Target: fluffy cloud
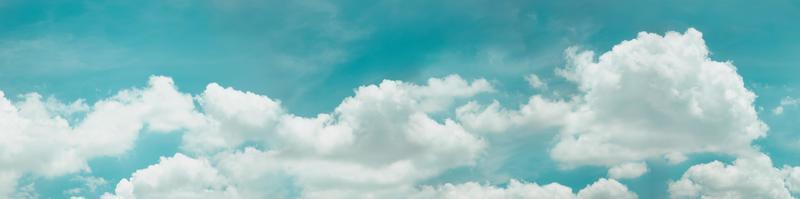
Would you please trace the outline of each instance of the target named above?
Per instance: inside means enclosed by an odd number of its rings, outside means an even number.
[[[449,183],[438,187],[423,187],[421,191],[412,196],[412,198],[436,198],[459,199],[477,198],[486,199],[522,198],[531,199],[606,199],[610,198],[621,199],[632,199],[637,198],[636,194],[629,191],[625,186],[614,180],[601,179],[581,190],[576,194],[573,193],[571,188],[555,183],[553,183],[542,186],[535,183],[523,183],[512,179],[505,188],[483,185],[473,182],[455,185]]]
[[[43,100],[41,95],[34,93],[23,95],[22,100],[15,102],[9,100],[0,91],[0,136],[4,137],[0,141],[0,186],[5,186],[1,190],[12,190],[16,183],[11,183],[24,174],[31,173],[38,176],[52,177],[88,169],[86,161],[94,157],[118,155],[130,150],[139,132],[146,128],[152,131],[168,132],[190,127],[201,123],[195,110],[191,96],[178,92],[172,80],[165,77],[150,77],[148,88],[123,90],[111,97],[97,102],[91,108],[79,100],[68,105],[52,99]],[[82,115],[82,119],[74,119]],[[2,191],[7,195],[9,191]]]
[[[502,107],[499,102],[495,101],[485,107],[474,101],[460,107],[456,110],[456,114],[459,121],[468,129],[475,132],[481,132],[498,133],[508,131],[512,129],[516,130],[523,129],[523,131],[533,131],[546,128],[563,126],[566,119],[571,112],[574,106],[572,102],[546,99],[538,94],[529,98],[528,103],[524,105],[518,110],[509,110]]]
[[[663,36],[647,33],[639,33],[638,38],[620,43],[594,61],[593,51],[570,55],[571,66],[560,72],[576,83],[583,92],[582,103],[573,117],[569,119],[564,130],[565,134],[551,152],[552,157],[566,165],[615,165],[657,157],[669,157],[674,160],[688,153],[705,152],[716,152],[739,154],[752,151],[751,141],[766,134],[767,126],[759,120],[753,105],[755,95],[747,89],[732,63],[712,61],[701,33],[692,28],[684,33],[669,32]]]
[[[448,119],[438,123],[427,114],[445,110],[453,100],[493,90],[486,80],[477,80],[470,83],[457,76],[449,76],[441,79],[432,78],[423,86],[403,82],[386,80],[377,85],[362,86],[355,91],[355,95],[347,98],[331,113],[320,114],[312,119],[290,115],[284,117],[278,125],[271,159],[275,159],[306,188],[304,193],[309,197],[324,195],[343,195],[408,186],[416,180],[430,176],[448,168],[472,164],[486,145],[482,140],[468,133],[457,123]]]
[[[229,181],[237,186],[242,194],[248,197],[263,197],[269,195],[291,195],[276,190],[264,191],[262,186],[250,186],[270,181],[269,176],[296,181],[303,197],[314,198],[343,198],[368,195],[380,196],[406,192],[413,189],[414,182],[439,173],[445,169],[473,164],[486,146],[483,140],[471,134],[452,119],[434,119],[430,115],[447,109],[454,100],[494,90],[486,80],[481,79],[470,82],[454,75],[441,78],[430,78],[425,86],[397,81],[385,80],[379,84],[359,87],[354,96],[346,98],[332,113],[322,113],[314,117],[302,117],[286,112],[278,102],[268,97],[210,84],[202,95],[196,97],[203,110],[199,124],[190,126],[184,136],[184,148],[201,156],[213,156],[224,176],[233,176]],[[124,196],[130,192],[131,183],[137,178],[135,173],[133,179],[121,181],[117,186],[117,194]],[[262,143],[266,150],[250,148],[243,151],[234,150],[246,142]],[[156,172],[146,168],[142,173]],[[278,184],[287,182],[265,183]]]
[[[227,184],[227,179],[223,176],[205,159],[193,159],[179,153],[171,157],[162,157],[159,163],[137,171],[128,179],[121,180],[117,185],[114,194],[106,193],[101,197],[105,199],[160,198],[239,198],[237,191],[235,188]]]
[[[610,198],[621,199],[632,199],[637,198],[637,194],[628,191],[627,187],[613,179],[609,180],[605,179],[601,179],[596,182],[583,189],[577,194],[577,198],[584,199],[606,199]]]
[[[268,97],[259,95],[249,92],[242,92],[229,87],[225,88],[215,83],[210,83],[197,99],[204,113],[204,122],[190,129],[183,137],[183,148],[193,152],[208,153],[236,147],[249,140],[263,142],[267,139],[267,133],[272,131],[285,112],[279,102]]]
[[[672,198],[707,198],[711,199],[718,198],[792,198],[791,192],[798,193],[797,185],[800,168],[787,166],[783,169],[774,168],[769,157],[763,154],[759,154],[751,157],[743,157],[734,161],[732,165],[727,165],[718,161],[693,166],[684,173],[680,180],[669,183],[669,192]]]
[[[767,126],[760,121],[753,106],[755,95],[747,89],[732,63],[711,60],[701,33],[694,29],[689,29],[684,33],[668,32],[664,36],[642,32],[634,39],[622,42],[595,60],[594,51],[580,52],[573,48],[567,50],[568,66],[556,72],[577,85],[580,92],[567,101],[553,100],[536,95],[518,110],[509,110],[502,108],[497,101],[485,107],[472,102],[457,110],[458,119],[470,130],[491,132],[516,131],[534,131],[548,127],[560,127],[561,133],[550,152],[550,156],[566,168],[584,165],[599,165],[612,167],[610,177],[635,177],[646,171],[646,167],[637,164],[648,159],[662,157],[673,163],[678,163],[686,159],[687,154],[703,152],[717,152],[737,155],[753,152],[751,141],[766,135]]]
[[[616,179],[629,178],[636,178],[647,172],[647,165],[643,162],[638,163],[629,163],[615,166],[610,168],[608,172],[609,177]]]
[[[800,167],[796,167],[784,166],[782,170],[781,171],[784,176],[785,180],[785,184],[789,191],[793,193],[800,193]]]

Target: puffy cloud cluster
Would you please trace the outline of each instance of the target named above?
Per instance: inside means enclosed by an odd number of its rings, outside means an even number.
[[[449,119],[438,121],[429,115],[446,110],[454,100],[492,91],[491,85],[484,79],[468,82],[457,76],[429,79],[426,86],[387,80],[377,85],[364,86],[357,89],[354,96],[346,98],[333,112],[320,114],[315,117],[302,117],[288,113],[281,107],[279,102],[264,96],[222,87],[214,83],[208,85],[204,93],[196,97],[203,111],[201,124],[190,127],[184,135],[183,148],[201,155],[215,156],[220,168],[226,175],[235,176],[230,182],[243,187],[238,189],[242,194],[254,197],[264,197],[255,191],[263,187],[248,187],[252,184],[264,183],[265,176],[287,176],[298,183],[304,197],[344,197],[355,194],[359,195],[399,193],[413,189],[413,182],[439,173],[445,169],[473,164],[486,146],[483,140],[469,133],[457,123]],[[242,151],[235,150],[248,140],[265,146],[265,150],[252,148]],[[122,181],[117,186],[119,195],[126,195],[131,186],[136,191],[136,184]],[[137,178],[135,173],[130,182]],[[149,173],[148,168],[141,173]]]
[[[200,153],[211,153],[236,147],[249,140],[262,142],[267,140],[266,132],[271,132],[285,113],[279,102],[268,97],[248,92],[239,91],[232,88],[224,88],[216,83],[210,83],[202,94],[196,97],[203,111],[203,122],[199,125],[192,128],[184,134],[182,143],[185,150]]]
[[[573,193],[571,188],[555,183],[553,183],[542,186],[535,183],[523,183],[512,179],[505,188],[483,185],[473,182],[455,185],[449,183],[438,187],[425,187],[410,198],[427,198],[462,199],[505,199],[509,198],[542,199],[608,199],[612,198],[619,199],[633,199],[638,198],[636,194],[631,192],[622,184],[614,180],[601,179],[583,189],[576,194]]]
[[[428,114],[446,110],[454,100],[494,90],[486,80],[466,81],[457,76],[430,79],[425,86],[388,80],[381,83],[358,88],[355,95],[344,100],[333,112],[320,114],[315,117],[300,117],[285,112],[279,102],[268,97],[224,87],[214,83],[208,85],[205,91],[197,97],[178,92],[172,80],[165,77],[153,76],[147,88],[125,90],[90,107],[81,101],[66,105],[53,99],[43,100],[37,93],[25,95],[21,101],[13,103],[0,94],[0,128],[4,129],[0,153],[0,179],[2,195],[9,195],[15,190],[17,178],[28,173],[45,176],[56,176],[79,171],[88,171],[86,161],[94,157],[119,155],[130,149],[140,131],[170,132],[185,129],[182,148],[197,155],[219,157],[220,166],[232,175],[236,174],[233,168],[250,167],[262,167],[242,164],[276,165],[263,172],[290,176],[301,182],[306,195],[361,193],[365,190],[398,190],[412,188],[412,182],[438,173],[447,168],[472,164],[486,146],[483,140],[469,133],[457,123],[449,119],[438,121]],[[186,193],[168,193],[149,178],[167,178],[176,179],[171,184],[188,182],[204,183],[203,179],[189,179],[185,177],[199,173],[167,174],[180,171],[184,164],[197,166],[185,170],[201,169],[200,174],[210,174],[215,168],[204,159],[195,161],[183,155],[175,155],[118,183],[116,193],[118,197],[131,197],[139,195],[145,198],[167,196],[184,197],[195,188],[211,186],[207,184],[184,188]],[[251,149],[239,152],[233,151],[246,142],[254,142],[266,147],[266,151]],[[202,111],[195,110],[195,99]]]
[[[622,42],[596,59],[592,51],[580,52],[573,48],[567,50],[568,66],[556,72],[579,86],[579,93],[567,101],[545,99],[540,96],[535,96],[518,110],[506,110],[495,102],[485,107],[472,103],[458,109],[458,118],[465,126],[478,131],[500,132],[515,128],[531,131],[550,126],[560,127],[561,133],[555,145],[550,151],[550,156],[566,168],[584,165],[599,165],[612,167],[608,175],[616,178],[635,177],[646,171],[646,166],[640,162],[653,158],[664,158],[673,163],[684,161],[687,154],[703,152],[715,152],[738,155],[753,152],[751,141],[766,135],[767,126],[759,120],[753,104],[756,96],[746,88],[732,63],[711,60],[701,33],[691,28],[684,33],[668,32],[664,36],[642,32],[634,39]]]
[[[490,105],[483,106],[474,101],[460,107],[456,110],[456,114],[459,121],[470,130],[475,132],[500,133],[514,129],[522,129],[532,131],[555,127],[560,127],[565,125],[565,120],[573,110],[574,106],[572,102],[547,99],[540,95],[536,95],[529,98],[528,103],[520,107],[520,110],[510,110],[502,107],[498,101],[493,101]]]
[[[65,104],[53,99],[44,100],[41,95],[34,93],[23,95],[20,101],[12,102],[0,91],[0,138],[0,175],[0,196],[10,195],[15,188],[17,179],[23,175],[31,173],[37,176],[51,177],[81,171],[89,170],[86,160],[96,157],[118,155],[130,150],[139,132],[146,128],[152,131],[161,132],[173,131],[194,126],[201,122],[194,108],[192,96],[178,92],[172,80],[168,78],[155,76],[151,78],[146,88],[124,90],[109,98],[97,102],[90,107],[81,101]],[[84,116],[79,120],[72,120],[80,115]]]
[[[239,198],[236,188],[228,186],[226,177],[222,176],[206,159],[193,159],[179,153],[171,157],[166,158],[162,157],[159,163],[137,171],[128,179],[123,179],[117,184],[114,195],[107,193],[102,196],[103,199],[153,198]]]
[[[753,106],[755,95],[745,87],[741,77],[736,72],[736,68],[729,62],[719,62],[711,60],[701,33],[691,28],[684,33],[669,32],[663,36],[643,32],[635,39],[620,43],[594,61],[592,51],[571,55],[571,66],[561,72],[576,82],[583,92],[582,103],[573,117],[569,119],[564,131],[565,135],[553,149],[551,157],[567,165],[614,165],[656,157],[667,157],[670,161],[679,162],[685,154],[700,152],[715,152],[738,154],[752,151],[751,141],[766,134],[767,128],[759,119]]]
[[[796,184],[800,181],[800,167],[792,167],[786,166],[782,169],[774,168],[772,163],[769,157],[763,154],[759,154],[748,157],[743,157],[734,161],[732,165],[727,165],[721,162],[717,161],[704,164],[695,165],[688,169],[678,181],[670,182],[669,187],[669,192],[672,198],[707,198],[711,199],[718,198],[792,198],[791,193],[800,193]]]

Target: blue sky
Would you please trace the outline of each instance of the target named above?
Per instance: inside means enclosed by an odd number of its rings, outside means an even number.
[[[440,111],[414,110],[423,112],[439,124],[449,118],[487,145],[468,163],[427,170],[434,174],[419,177],[403,184],[415,187],[477,182],[487,186],[507,187],[510,178],[539,184],[558,183],[578,191],[602,178],[610,178],[606,172],[617,163],[580,163],[575,168],[565,169],[559,165],[570,161],[553,157],[560,139],[574,135],[564,133],[578,124],[555,125],[538,128],[535,122],[507,129],[501,134],[484,134],[472,129],[456,110],[471,101],[485,105],[495,100],[507,110],[520,110],[532,95],[572,104],[592,104],[589,98],[570,102],[571,96],[592,96],[577,86],[589,80],[569,80],[556,72],[572,64],[567,52],[568,48],[595,52],[594,62],[603,65],[596,57],[627,40],[643,40],[639,31],[663,35],[671,31],[687,35],[691,27],[702,33],[702,40],[710,52],[706,59],[733,65],[746,90],[758,95],[749,107],[768,128],[764,136],[748,140],[749,146],[766,155],[778,171],[785,166],[800,166],[800,135],[795,131],[798,115],[800,47],[797,37],[800,33],[800,2],[788,0],[753,1],[481,1],[276,1],[224,0],[200,1],[32,1],[0,0],[0,88],[7,99],[20,108],[25,94],[33,92],[68,103],[81,99],[92,108],[84,114],[60,114],[75,128],[93,109],[96,102],[112,99],[121,90],[150,87],[147,82],[153,75],[170,77],[181,93],[200,99],[211,82],[279,102],[283,111],[296,117],[313,118],[318,114],[347,115],[351,112],[338,112],[345,98],[361,99],[360,86],[381,84],[382,80],[395,80],[425,87],[431,78],[444,78],[454,73],[475,87],[480,78],[491,85],[492,91],[478,89],[472,94],[453,94],[453,101]],[[245,147],[252,146],[261,151],[282,150],[277,146],[290,145],[295,142],[247,140],[215,154],[195,152],[183,144],[192,127],[169,129],[167,133],[150,132],[150,128],[142,128],[132,141],[132,147],[115,154],[85,156],[89,168],[47,176],[37,171],[22,171],[13,190],[37,195],[41,198],[65,198],[71,196],[70,189],[81,188],[78,195],[93,199],[107,192],[114,193],[118,182],[147,167],[164,161],[161,156],[181,160],[175,153],[187,154],[192,160],[207,158],[211,166],[221,170],[219,156],[224,153],[243,153]],[[669,198],[668,182],[680,180],[690,167],[718,160],[727,165],[744,156],[730,151],[690,149],[687,160],[674,164],[650,155],[632,160],[645,162],[648,171],[636,177],[616,179],[640,198]],[[270,177],[295,180],[268,180],[262,183],[286,188],[285,197],[314,197],[303,192],[323,186],[302,184],[318,178],[289,173]],[[696,126],[711,123],[671,123],[655,118],[656,123],[715,131],[717,126]],[[532,88],[524,77],[534,73],[548,84],[546,89]],[[207,101],[189,100],[200,114],[212,115]],[[87,188],[85,177],[106,181],[93,190]],[[1,169],[17,168],[0,157]],[[787,179],[783,182],[792,196],[797,196]],[[416,166],[440,162],[419,162],[410,156]],[[336,157],[370,155],[354,152]],[[773,110],[786,101],[780,114]],[[249,131],[253,129],[232,127],[233,131]],[[739,128],[738,123],[721,127]],[[248,198],[244,187],[236,187]],[[704,189],[701,194],[715,194]],[[698,136],[697,140],[714,138]],[[656,117],[662,112],[647,114]],[[257,133],[271,134],[272,130]]]

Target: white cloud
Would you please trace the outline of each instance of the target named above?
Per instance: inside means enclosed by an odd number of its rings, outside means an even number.
[[[368,191],[380,192],[390,189],[409,187],[414,181],[430,176],[448,168],[472,164],[486,145],[483,141],[465,131],[459,124],[447,119],[442,123],[432,119],[428,114],[446,110],[453,100],[491,91],[491,86],[484,80],[477,80],[470,83],[457,76],[449,76],[441,79],[435,78],[428,80],[427,85],[418,85],[395,81],[386,80],[377,85],[363,86],[357,89],[355,95],[347,98],[331,114],[321,114],[315,118],[304,118],[295,116],[285,117],[278,126],[279,142],[286,141],[283,145],[276,144],[278,152],[277,156],[291,174],[297,177],[298,181],[306,187],[305,194],[309,197],[334,194],[344,197],[348,194],[363,194]],[[321,171],[317,168],[328,168]]]
[[[534,131],[547,128],[563,126],[566,118],[571,112],[574,105],[570,102],[554,100],[549,100],[539,95],[536,95],[529,98],[528,103],[521,106],[520,110],[510,110],[503,108],[496,100],[486,106],[482,106],[475,102],[471,102],[456,109],[456,114],[459,121],[468,129],[475,132],[482,132],[499,133],[507,131],[511,129],[523,129],[523,131]]]
[[[162,157],[159,163],[137,171],[128,179],[122,179],[117,185],[114,194],[107,193],[101,197],[105,199],[148,198],[239,198],[236,188],[227,184],[227,179],[205,159],[194,159],[178,153],[172,157]]]
[[[483,78],[470,83],[455,75],[442,78],[430,78],[425,86],[387,80],[378,84],[357,88],[355,96],[347,98],[332,112],[308,118],[285,113],[279,102],[267,97],[210,84],[202,95],[195,97],[203,109],[202,113],[195,110],[193,96],[178,92],[172,80],[165,77],[152,76],[148,88],[124,90],[114,96],[99,101],[89,108],[82,101],[66,104],[51,100],[45,101],[37,94],[25,95],[24,100],[15,104],[0,95],[0,128],[4,129],[0,154],[3,194],[10,195],[20,175],[30,172],[39,175],[56,176],[88,169],[86,161],[94,157],[118,155],[130,150],[139,132],[145,129],[158,132],[169,132],[186,129],[183,146],[186,150],[208,155],[233,149],[248,141],[264,143],[280,167],[280,171],[300,180],[307,196],[333,192],[351,193],[378,184],[384,187],[411,187],[413,182],[453,167],[472,164],[485,147],[484,141],[470,134],[457,123],[449,119],[438,121],[427,115],[446,110],[455,99],[467,97],[494,90]],[[146,194],[151,191],[164,191],[148,188],[131,189],[137,184],[137,176],[163,169],[146,169],[129,180],[121,181],[117,186],[118,194]],[[73,125],[65,117],[76,113],[85,116]],[[318,169],[330,168],[337,176]],[[175,157],[176,161],[186,159],[183,155]],[[26,159],[15,157],[37,157]]]
[[[608,172],[609,177],[615,179],[632,178],[636,178],[647,172],[648,169],[646,163],[642,162],[638,162],[636,163],[627,163],[615,166],[610,168]]]
[[[581,190],[576,194],[573,193],[571,188],[555,183],[548,184],[543,186],[535,183],[523,183],[512,179],[505,188],[492,186],[483,185],[473,182],[469,182],[462,184],[453,185],[448,183],[438,187],[425,186],[419,192],[411,196],[411,198],[430,198],[463,199],[473,198],[488,199],[522,198],[531,199],[612,199],[632,199],[637,198],[636,194],[629,191],[625,186],[614,180],[601,179]]]
[[[711,199],[718,198],[791,198],[790,191],[794,192],[798,191],[795,186],[797,181],[795,174],[796,168],[786,167],[782,170],[774,167],[769,157],[763,154],[759,154],[753,156],[737,158],[731,166],[718,161],[692,166],[684,173],[680,180],[669,183],[669,193],[672,198],[707,198]]]
[[[784,176],[785,182],[785,184],[789,191],[793,193],[800,193],[800,167],[796,167],[784,166],[782,170],[781,171]]]
[[[443,78],[430,78],[425,86],[398,81],[385,80],[379,84],[359,87],[354,96],[346,98],[333,112],[320,114],[315,117],[302,117],[287,113],[280,107],[280,103],[267,97],[210,84],[204,93],[197,98],[204,110],[202,124],[191,126],[184,136],[184,148],[196,152],[201,156],[212,155],[219,164],[222,175],[231,176],[230,182],[239,185],[241,194],[253,197],[262,197],[269,194],[290,195],[276,190],[264,191],[262,186],[250,186],[270,181],[266,176],[276,176],[296,181],[303,197],[316,198],[349,198],[357,196],[380,195],[405,192],[412,189],[416,181],[435,175],[446,169],[473,164],[485,147],[484,141],[466,131],[461,125],[450,119],[435,120],[429,114],[446,111],[454,100],[494,90],[486,80],[481,79],[470,82],[454,75]],[[135,176],[129,181],[123,180],[117,186],[119,196],[139,191],[146,195],[147,191],[135,187]],[[262,143],[268,147],[263,151],[251,148],[239,152],[231,151],[247,141]]]
[[[547,83],[543,81],[540,77],[535,74],[530,74],[527,76],[525,76],[525,79],[529,84],[532,88],[539,89],[547,89]]]
[[[65,104],[52,99],[42,100],[41,95],[34,93],[23,95],[21,101],[13,102],[9,100],[0,91],[0,134],[3,138],[0,142],[0,173],[4,173],[0,186],[15,186],[16,183],[6,183],[12,181],[16,181],[19,176],[29,173],[39,176],[57,176],[69,173],[88,170],[87,160],[95,157],[119,155],[132,148],[133,143],[140,131],[146,128],[153,131],[173,131],[196,125],[201,121],[194,110],[192,96],[178,92],[170,78],[155,76],[150,78],[148,88],[124,90],[109,98],[99,101],[89,108],[80,100],[69,104]],[[67,119],[79,113],[86,115],[72,124]],[[0,190],[12,190],[13,188],[4,187]],[[4,196],[10,193],[3,191]]]
[[[779,105],[775,107],[772,111],[773,114],[775,115],[779,115],[783,114],[785,107],[794,106],[798,106],[796,105],[800,104],[800,100],[790,97],[787,96],[780,101]]]
[[[132,148],[133,141],[144,127],[157,132],[170,132],[199,125],[202,121],[200,114],[195,111],[191,95],[178,92],[171,78],[166,77],[154,76],[150,78],[148,89],[138,89],[124,90],[112,97],[95,103],[92,112],[88,113],[81,123],[75,127],[74,137],[78,150],[89,156],[113,155],[120,154]]]
[[[284,111],[279,102],[268,97],[259,95],[249,92],[242,92],[229,87],[225,88],[215,83],[211,83],[197,99],[204,113],[205,122],[190,129],[183,137],[183,148],[189,151],[206,153],[224,149],[233,148],[249,140],[264,142],[267,138],[267,133],[273,131],[275,126],[283,115]]]
[[[20,176],[18,173],[11,171],[0,171],[0,196],[1,196],[5,197],[10,195],[15,192],[15,189],[17,185],[17,181]]]
[[[577,197],[581,199],[631,199],[638,198],[636,194],[628,190],[627,187],[615,180],[599,179],[598,181],[590,185],[578,192]]]
[[[752,140],[765,136],[768,128],[758,117],[753,106],[755,95],[747,89],[732,63],[711,60],[701,32],[690,28],[684,33],[668,32],[664,36],[642,32],[634,39],[622,42],[595,59],[594,52],[577,52],[576,48],[567,49],[568,66],[556,72],[577,85],[580,92],[568,101],[563,102],[535,96],[518,110],[506,110],[496,102],[485,107],[472,103],[457,109],[458,118],[469,130],[492,132],[514,131],[519,132],[540,131],[541,128],[560,127],[561,132],[555,145],[550,151],[550,156],[565,168],[587,165],[616,166],[633,162],[641,162],[653,158],[665,158],[671,163],[678,163],[686,159],[687,154],[706,152],[716,152],[738,155],[755,151],[750,144]],[[638,167],[638,171],[647,170]]]
[[[637,38],[620,43],[594,61],[593,51],[570,55],[571,66],[561,72],[575,81],[583,92],[581,105],[573,118],[568,119],[564,135],[551,152],[552,157],[566,166],[587,165],[612,165],[664,156],[679,157],[685,154],[701,152],[717,152],[733,154],[740,154],[754,151],[749,142],[766,134],[767,126],[760,121],[752,104],[756,96],[746,88],[732,63],[712,61],[701,33],[691,28],[684,33],[669,32],[663,36],[641,32]]]

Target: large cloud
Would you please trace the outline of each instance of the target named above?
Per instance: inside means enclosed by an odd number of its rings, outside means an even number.
[[[582,98],[583,102],[575,116],[568,123],[561,140],[552,150],[552,157],[567,165],[593,165],[600,164],[611,165],[663,156],[674,162],[680,161],[685,154],[700,152],[719,152],[733,154],[752,152],[751,141],[766,134],[767,127],[758,117],[753,106],[755,95],[747,89],[732,63],[712,61],[701,33],[692,28],[684,33],[669,32],[663,36],[643,32],[635,39],[620,43],[594,61],[592,52],[585,52],[571,56],[572,65],[562,72],[576,83],[584,93]]]
[[[769,157],[763,154],[756,155],[740,158],[734,161],[732,165],[727,165],[718,161],[702,164],[695,165],[688,169],[678,181],[670,182],[669,187],[669,192],[672,198],[706,198],[710,199],[721,198],[793,198],[790,193],[800,193],[796,186],[800,179],[800,168],[787,166],[782,169],[774,168],[772,163]]]
[[[622,42],[596,59],[592,51],[578,53],[574,48],[567,50],[569,66],[556,72],[578,85],[579,93],[568,101],[550,100],[535,96],[519,110],[505,110],[495,103],[485,107],[469,104],[459,109],[458,119],[472,129],[487,131],[506,131],[512,128],[520,128],[536,131],[539,127],[560,126],[562,134],[551,151],[551,157],[565,167],[588,165],[615,166],[614,175],[621,177],[636,177],[642,172],[621,173],[623,165],[632,165],[651,158],[665,158],[669,161],[675,163],[685,160],[687,154],[703,152],[717,152],[737,155],[754,152],[750,144],[752,140],[765,136],[767,127],[758,117],[753,106],[755,95],[747,89],[732,63],[711,60],[701,33],[693,28],[684,33],[668,32],[664,36],[642,32],[634,39]]]
[[[323,197],[351,197],[355,195],[379,195],[411,191],[414,182],[439,173],[445,169],[473,164],[486,146],[483,140],[469,133],[457,123],[449,119],[436,120],[429,115],[446,110],[454,100],[494,90],[486,80],[481,79],[470,82],[454,75],[443,78],[430,78],[424,86],[404,82],[385,80],[379,84],[359,87],[354,96],[346,98],[332,113],[322,113],[314,117],[301,117],[286,112],[278,102],[267,97],[210,84],[204,93],[197,98],[204,111],[200,125],[190,126],[184,136],[184,148],[202,156],[210,155],[216,157],[223,172],[236,177],[231,182],[242,185],[241,192],[247,196],[262,197],[251,184],[264,183],[265,176],[288,176],[298,183],[304,197],[316,198]],[[242,151],[234,150],[248,142],[258,143],[266,149],[262,150],[252,148]],[[128,183],[120,182],[117,189],[125,189]],[[237,168],[250,168],[240,172]]]
[[[86,161],[94,157],[119,155],[131,149],[139,132],[146,128],[152,131],[167,132],[198,125],[201,121],[194,109],[193,101],[190,95],[179,93],[170,78],[154,76],[150,78],[148,88],[124,90],[109,98],[101,100],[90,107],[81,101],[65,104],[53,99],[43,100],[41,95],[34,93],[23,95],[21,101],[13,102],[9,100],[0,91],[0,136],[4,137],[0,141],[0,183],[2,194],[8,195],[14,188],[16,179],[25,174],[31,173],[37,176],[52,177],[89,169]]]
[[[251,155],[260,156],[265,159],[273,159],[305,187],[304,194],[310,197],[345,195],[408,186],[416,180],[433,175],[444,169],[473,163],[485,146],[483,141],[466,132],[460,125],[448,119],[442,123],[434,120],[427,114],[445,110],[454,99],[466,97],[491,90],[490,85],[484,80],[477,80],[470,83],[457,76],[449,76],[441,79],[431,78],[426,85],[418,85],[395,81],[384,81],[377,85],[364,86],[357,89],[354,96],[347,98],[331,113],[320,114],[316,117],[310,118],[287,115],[277,125],[274,137],[276,138],[271,144],[273,151],[262,153],[251,151]]]

